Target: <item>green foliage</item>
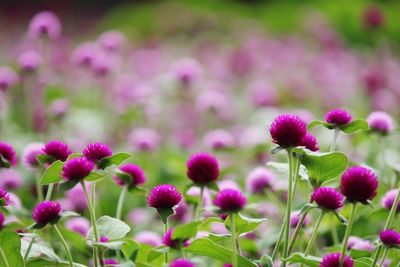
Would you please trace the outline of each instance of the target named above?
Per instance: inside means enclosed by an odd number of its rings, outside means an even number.
[[[5,257],[6,262],[7,260],[7,264],[3,263],[3,267],[8,265],[9,267],[14,266],[16,267],[23,266],[23,260],[20,252],[21,248],[21,243],[20,238],[16,232],[10,229],[4,229],[0,230],[0,251]],[[1,258],[0,261],[1,263]]]

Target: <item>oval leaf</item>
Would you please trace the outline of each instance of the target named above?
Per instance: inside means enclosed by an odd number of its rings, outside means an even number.
[[[58,160],[54,162],[45,170],[45,171],[42,177],[41,176],[40,184],[42,185],[46,185],[56,183],[62,181],[63,179],[61,175],[63,164],[64,163]]]
[[[97,229],[99,236],[99,237],[104,236],[109,238],[109,240],[114,240],[124,238],[130,231],[131,230],[129,226],[124,222],[115,218],[108,216],[103,216],[99,218],[98,218],[96,222]],[[92,226],[88,233],[88,238],[92,240],[94,240],[93,230]]]

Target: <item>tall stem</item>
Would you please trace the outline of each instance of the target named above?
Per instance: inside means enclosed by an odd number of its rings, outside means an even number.
[[[36,189],[38,202],[39,203],[43,201],[43,192],[41,184],[40,186],[40,181],[41,177],[39,176],[37,176],[35,180]]]
[[[340,132],[340,129],[339,128],[335,128],[334,133],[333,140],[331,145],[330,152],[331,152],[335,151],[337,142],[338,136]]]
[[[32,247],[34,243],[36,238],[34,236],[29,243],[28,247],[25,253],[23,258],[24,260],[24,262],[26,262],[28,258],[28,256]],[[32,232],[34,233],[37,231]]]
[[[303,228],[304,222],[309,211],[307,210],[302,214],[296,227],[289,245],[288,254],[290,255],[292,251],[297,238],[302,228]],[[308,203],[311,203],[312,201],[312,199],[310,198]]]
[[[120,194],[118,203],[116,213],[116,217],[117,219],[121,219],[122,215],[122,211],[125,198],[128,187],[127,186],[123,186]]]
[[[52,193],[54,188],[54,184],[50,184],[47,189],[45,200],[48,201],[51,199]]]
[[[314,227],[312,234],[305,252],[305,256],[308,256],[314,244],[318,233],[318,228],[319,230],[320,225],[325,214],[325,213],[326,212],[322,211],[318,218],[318,219]]]
[[[2,260],[5,265],[5,267],[10,267],[7,257],[4,252],[1,246],[0,248],[0,255]]]
[[[231,215],[231,229],[232,247],[233,252],[232,257],[232,266],[234,267],[238,267],[238,263],[237,254],[238,254],[236,242],[236,237],[235,220],[235,215],[233,212]]]
[[[286,221],[286,217],[285,215],[281,228],[276,244],[273,252],[271,257],[274,262],[277,256],[282,239],[285,231]]]
[[[69,248],[67,243],[58,227],[56,224],[53,224],[53,226],[66,252],[70,267],[73,267],[73,260],[72,255]]]
[[[295,162],[295,167],[293,175],[293,184],[294,182],[292,197],[292,203],[295,196],[297,189],[298,183],[298,179],[300,167],[301,163],[300,158],[296,157],[293,157],[293,159]]]
[[[352,204],[352,207],[346,230],[345,233],[343,241],[343,246],[341,251],[340,266],[341,267],[343,266],[343,264],[345,257],[347,249],[348,244],[348,240],[350,236],[352,228],[354,222],[354,218],[357,204],[356,202]]]
[[[200,192],[197,205],[196,207],[194,219],[196,221],[198,220],[200,216],[200,212],[202,208],[203,204],[204,192],[204,187],[202,184],[200,187]]]
[[[379,266],[381,267],[383,266],[386,259],[388,255],[389,251],[389,247],[385,247],[384,253],[380,264]]]
[[[289,170],[289,183],[288,188],[287,205],[286,209],[285,228],[285,235],[284,254],[284,258],[288,257],[289,240],[290,224],[290,219],[292,204],[292,200],[293,180],[293,154],[291,148],[286,151],[288,152]],[[284,261],[283,260],[282,265],[284,267],[286,266],[286,262]]]
[[[164,225],[164,237],[168,231],[168,218]],[[166,251],[164,255],[164,261],[165,265],[168,265],[168,251]]]

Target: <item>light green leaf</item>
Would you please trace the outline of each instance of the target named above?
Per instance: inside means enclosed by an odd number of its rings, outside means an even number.
[[[351,249],[350,254],[350,255],[353,259],[357,259],[365,257],[370,257],[372,253],[369,251],[365,250]]]
[[[239,235],[250,232],[254,230],[262,223],[267,221],[267,219],[256,219],[245,217],[239,213],[237,214],[233,214],[229,215],[225,221],[225,226],[229,231],[230,229],[232,216],[234,216],[235,222],[236,234]]]
[[[362,258],[356,259],[354,262],[354,267],[370,267],[372,265],[373,261],[371,258],[364,257]]]
[[[194,221],[196,222],[191,222],[186,224],[180,225],[174,228],[172,235],[172,239],[174,240],[178,239],[182,240],[186,240],[196,236],[197,235],[198,227],[200,223],[200,221]]]
[[[58,262],[61,260],[50,245],[50,244],[43,242],[39,242],[35,241],[32,246],[29,252],[28,259],[38,258],[42,258],[44,257],[54,263],[54,262]],[[21,242],[21,255],[25,255],[26,251],[29,246],[30,241],[26,241],[22,239]]]
[[[104,236],[108,237],[110,241],[111,240],[115,240],[123,238],[131,231],[130,227],[124,222],[115,218],[108,216],[103,216],[99,218],[98,218],[96,222],[98,234],[99,234],[99,237]],[[93,230],[93,226],[89,230],[88,234],[88,238],[92,240],[94,240]]]
[[[121,250],[126,260],[129,260],[135,263],[137,255],[139,248],[140,250],[140,245],[136,242],[132,240],[126,240],[122,246],[121,245]]]
[[[0,247],[2,251],[6,257],[9,266],[23,266],[23,260],[21,254],[21,240],[17,233],[14,231],[10,229],[2,229],[0,232]]]
[[[271,167],[275,169],[277,171],[281,173],[283,173],[287,175],[289,174],[289,167],[288,163],[282,163],[271,161],[269,161],[266,165],[267,167]],[[299,172],[299,176],[304,180],[308,180],[309,179],[306,168],[302,165],[301,164]]]
[[[166,224],[169,217],[175,214],[175,210],[172,208],[166,208],[164,209],[157,209],[157,213],[158,212],[161,219],[164,224]]]
[[[273,267],[273,262],[272,258],[268,255],[265,255],[261,257],[260,261],[261,267]]]
[[[147,260],[149,261],[153,261],[155,260],[162,255],[168,252],[169,251],[169,247],[163,246],[159,246],[161,247],[154,248],[150,250],[147,256]]]
[[[311,267],[318,267],[320,264],[322,260],[321,258],[313,256],[305,256],[304,254],[300,253],[293,253],[290,257],[285,260],[289,263],[299,263],[306,264],[306,266]]]
[[[334,128],[334,125],[326,122],[324,121],[316,120],[311,121],[308,125],[307,128],[308,129],[310,129],[318,125],[323,125],[325,128],[332,129]]]
[[[353,133],[357,131],[361,130],[365,131],[369,129],[368,123],[366,120],[362,119],[355,119],[348,124],[340,128],[344,133],[349,134]]]
[[[93,244],[94,246],[107,248],[113,250],[120,250],[122,245],[124,244],[124,241],[113,241],[109,242],[94,242]]]
[[[104,169],[112,165],[119,165],[122,163],[126,160],[132,157],[132,155],[128,153],[122,152],[121,153],[117,153],[111,156],[103,158],[98,163],[97,161],[97,166],[102,169]]]
[[[54,162],[45,170],[45,171],[42,177],[41,176],[40,184],[42,185],[46,185],[56,183],[62,181],[63,179],[61,175],[62,170],[63,166],[64,163],[58,160]]]
[[[64,219],[72,217],[77,217],[81,216],[80,214],[73,211],[64,211],[60,214],[61,218],[63,218]]]
[[[88,176],[83,179],[86,181],[91,181],[89,182],[97,181],[104,178],[107,174],[105,171],[92,171]]]

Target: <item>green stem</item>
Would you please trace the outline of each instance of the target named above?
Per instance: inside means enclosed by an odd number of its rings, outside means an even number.
[[[42,186],[40,185],[40,181],[41,177],[37,176],[35,180],[36,190],[37,194],[38,202],[39,203],[43,201],[43,195]]]
[[[67,243],[58,227],[56,224],[53,224],[53,226],[64,248],[67,255],[68,260],[70,265],[70,267],[73,267],[73,260],[72,255],[69,248]]]
[[[127,186],[123,186],[120,195],[117,207],[116,213],[116,217],[117,219],[121,219],[122,215],[122,211],[125,198],[128,187]]]
[[[271,257],[274,262],[277,256],[282,239],[285,231],[286,221],[286,217],[285,215],[281,228],[276,244],[273,252]]]
[[[348,240],[350,236],[354,220],[357,203],[356,202],[352,204],[352,207],[346,230],[345,233],[343,241],[343,246],[341,251],[340,266],[341,267],[343,266],[343,264],[345,257],[347,249],[348,244]]]
[[[36,238],[32,238],[25,253],[23,258],[24,260],[24,262],[26,262],[28,258],[28,256],[32,247],[34,243]]]
[[[325,214],[325,213],[326,212],[322,211],[319,216],[313,230],[312,234],[305,252],[305,256],[308,256],[314,244],[318,233],[318,228],[319,230],[320,225]]]
[[[52,193],[54,188],[54,184],[50,184],[48,187],[46,194],[45,200],[48,201],[51,199]]]
[[[4,252],[1,246],[0,248],[0,255],[2,260],[5,265],[4,267],[10,267],[9,263],[7,259],[7,257]]]
[[[378,245],[376,255],[375,253],[373,264],[370,266],[375,267],[377,265],[378,261],[382,248],[382,246],[380,245]]]
[[[290,255],[292,251],[297,238],[300,232],[303,227],[305,219],[308,214],[309,210],[308,210],[303,213],[302,214],[296,227],[289,245],[288,254]],[[312,199],[310,198],[308,203],[311,203],[312,201]]]
[[[235,220],[235,215],[233,212],[231,215],[231,229],[232,247],[233,252],[232,255],[232,266],[234,267],[238,267],[238,263],[237,254],[238,254],[236,242],[236,237]]]
[[[340,129],[339,128],[335,128],[334,133],[333,140],[331,145],[330,152],[331,152],[335,151],[337,143],[338,136],[340,132]]]
[[[293,157],[293,158],[295,162],[295,167],[293,175],[293,181],[294,183],[292,197],[292,203],[295,196],[297,189],[298,183],[298,179],[300,167],[301,163],[300,158],[296,157]]]
[[[203,206],[204,190],[204,186],[200,186],[200,193],[198,199],[198,201],[195,212],[194,221],[197,221],[199,219],[200,215],[201,212],[200,212],[203,207],[201,206]]]
[[[289,183],[288,188],[287,205],[286,209],[285,228],[285,234],[284,255],[285,260],[288,256],[289,241],[290,223],[290,219],[292,204],[292,200],[293,180],[293,154],[291,148],[286,151],[288,152],[289,172]],[[283,260],[282,265],[284,267],[286,266],[286,262],[284,261]]]
[[[165,265],[168,265],[168,251],[166,251],[164,255],[164,261]],[[168,231],[168,218],[166,222],[164,225],[164,237]]]
[[[386,259],[388,255],[389,251],[389,247],[385,247],[384,253],[381,261],[380,266],[381,267],[383,266]]]

